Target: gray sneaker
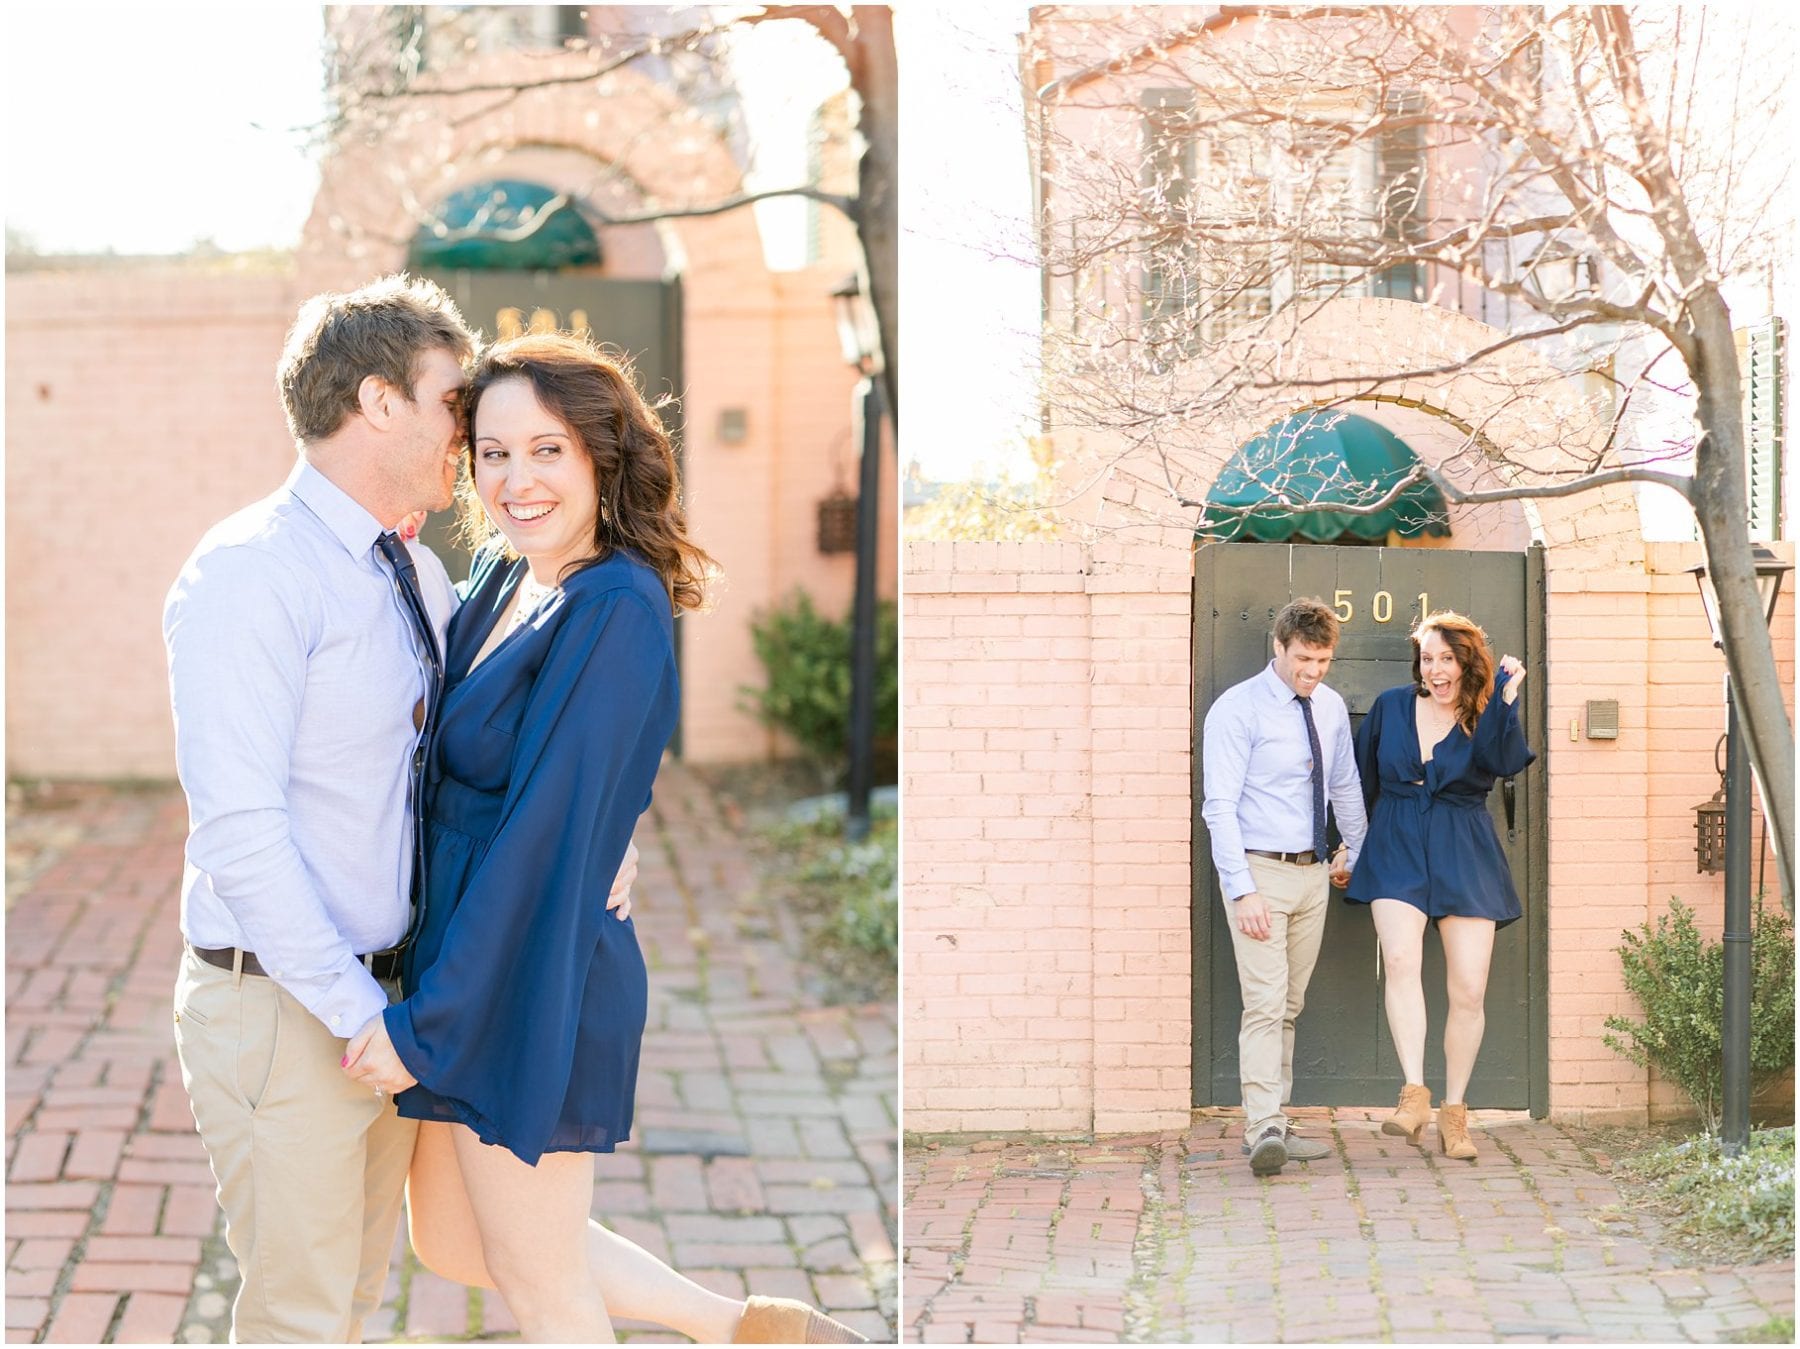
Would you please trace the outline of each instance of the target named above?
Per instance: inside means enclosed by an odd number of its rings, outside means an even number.
[[[1250,1166],[1254,1175],[1263,1176],[1277,1174],[1289,1158],[1288,1144],[1279,1125],[1271,1125],[1263,1131],[1253,1146],[1246,1143],[1245,1147],[1250,1156]]]
[[[1328,1158],[1335,1155],[1335,1150],[1327,1143],[1299,1137],[1290,1131],[1285,1140],[1287,1158],[1291,1161],[1306,1162]]]

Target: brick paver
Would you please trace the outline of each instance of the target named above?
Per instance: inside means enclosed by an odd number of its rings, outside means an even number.
[[[675,1258],[701,1283],[729,1293],[762,1292],[810,1299],[879,1341],[894,1339],[897,1058],[894,1005],[828,1006],[813,992],[793,916],[761,893],[747,848],[701,779],[674,765],[659,778],[656,805],[637,833],[642,860],[633,913],[651,971],[651,1002],[633,1144],[599,1160],[594,1214],[649,1249]],[[186,810],[178,791],[65,787],[9,798],[7,920],[7,1338],[9,1342],[222,1342],[237,1279],[173,1053],[170,998],[180,945],[176,916]],[[400,1233],[384,1308],[366,1329],[369,1340],[514,1339],[518,1328],[499,1296],[448,1284],[417,1265]],[[646,1341],[680,1338],[621,1322],[622,1337]]]
[[[1258,1181],[1240,1153],[1241,1115],[1198,1111],[1189,1131],[1071,1143],[1017,1138],[920,1141],[908,1147],[904,1185],[906,1339],[915,1342],[1469,1342],[1562,1340],[1714,1342],[1794,1309],[1794,1262],[1693,1269],[1659,1239],[1654,1219],[1623,1206],[1604,1160],[1555,1124],[1499,1113],[1477,1121],[1478,1161],[1454,1162],[1378,1132],[1385,1111],[1295,1111],[1309,1137],[1328,1138],[1337,1155]]]

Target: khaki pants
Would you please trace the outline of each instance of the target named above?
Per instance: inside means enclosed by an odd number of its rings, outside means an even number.
[[[1281,1108],[1291,1095],[1295,1026],[1320,949],[1329,897],[1329,873],[1325,865],[1302,866],[1250,855],[1247,859],[1257,893],[1269,904],[1270,936],[1264,942],[1249,938],[1236,927],[1234,901],[1226,900],[1243,1004],[1239,1042],[1240,1073],[1246,1141],[1252,1141],[1271,1124],[1286,1127]]]
[[[175,988],[175,1035],[183,1079],[210,1160],[242,1284],[233,1312],[233,1343],[360,1343],[364,1319],[380,1305],[417,1124],[398,1116],[391,1100],[348,1078],[339,1066],[346,1044],[272,980],[214,967],[186,951]]]

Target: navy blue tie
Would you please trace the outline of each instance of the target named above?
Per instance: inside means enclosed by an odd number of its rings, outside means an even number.
[[[1315,861],[1324,861],[1326,857],[1326,801],[1321,746],[1309,698],[1295,695],[1304,716],[1311,757],[1311,789],[1313,814],[1312,831],[1312,849]]]
[[[421,735],[415,746],[410,766],[413,825],[412,911],[408,929],[399,946],[408,946],[416,935],[423,916],[425,868],[425,831],[423,813],[424,774],[444,683],[443,662],[433,626],[418,584],[416,568],[405,545],[393,532],[385,532],[377,539],[377,548],[393,569],[402,608],[408,618],[427,673],[427,692],[418,722]]]

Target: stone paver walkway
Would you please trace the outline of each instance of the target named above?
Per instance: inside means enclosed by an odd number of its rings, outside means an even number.
[[[1076,1143],[1009,1138],[915,1143],[908,1148],[904,1184],[906,1337],[909,1341],[986,1343],[1032,1341],[1268,1342],[1717,1341],[1794,1309],[1795,1263],[1684,1269],[1647,1216],[1623,1208],[1608,1166],[1555,1124],[1495,1114],[1474,1132],[1482,1156],[1474,1163],[1453,1162],[1377,1131],[1386,1111],[1296,1110],[1308,1136],[1329,1139],[1337,1155],[1258,1181],[1239,1152],[1241,1120],[1234,1112],[1198,1112],[1189,1131]]]
[[[792,917],[757,892],[755,867],[703,782],[674,765],[659,778],[656,806],[638,830],[643,857],[633,912],[651,970],[652,995],[633,1144],[600,1160],[594,1214],[712,1288],[805,1297],[878,1340],[894,1339],[897,1053],[893,1004],[825,1007],[808,992]],[[185,811],[178,791],[60,788],[8,808],[6,1332],[8,1342],[223,1342],[235,1281],[209,1174],[173,1057],[170,996],[180,943],[176,914]],[[384,1308],[368,1330],[370,1340],[512,1339],[517,1328],[499,1297],[447,1283],[417,1266],[400,1235]],[[639,1342],[681,1338],[621,1322],[621,1336]]]

